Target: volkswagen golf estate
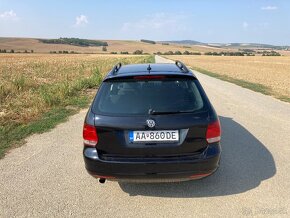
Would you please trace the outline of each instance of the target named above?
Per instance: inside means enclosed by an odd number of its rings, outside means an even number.
[[[84,147],[83,154],[86,168],[89,174],[97,178],[102,184],[107,179],[121,181],[178,181],[203,178],[215,172],[219,164],[221,149],[220,145],[221,131],[219,120],[215,111],[197,78],[183,63],[176,60],[175,64],[145,64],[127,65],[117,64],[104,79],[89,109],[85,119],[83,130]]]

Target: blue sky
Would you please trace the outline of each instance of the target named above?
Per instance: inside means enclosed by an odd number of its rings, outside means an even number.
[[[142,38],[156,40],[176,40],[189,39],[204,42],[245,42],[266,43],[278,45],[290,45],[290,0],[245,0],[241,1],[219,0],[155,0],[115,1],[109,0],[105,1],[57,0],[44,1],[30,0],[0,0],[0,37],[39,37],[46,38],[73,37],[99,39],[119,39],[138,40]]]

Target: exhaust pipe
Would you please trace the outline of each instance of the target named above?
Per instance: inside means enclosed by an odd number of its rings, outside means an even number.
[[[105,178],[100,178],[99,181],[99,183],[104,184],[106,180]]]

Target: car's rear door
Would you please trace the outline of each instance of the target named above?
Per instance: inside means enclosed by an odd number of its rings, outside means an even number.
[[[108,80],[103,83],[93,104],[92,111],[95,115],[95,124],[99,140],[97,146],[99,154],[105,158],[116,157],[160,157],[186,155],[193,155],[203,151],[207,145],[205,138],[208,121],[208,104],[200,90],[200,86],[197,80],[187,77],[175,77],[157,76],[151,77],[142,77],[124,78],[116,80]]]

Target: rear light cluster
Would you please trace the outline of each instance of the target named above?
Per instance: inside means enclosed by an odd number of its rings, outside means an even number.
[[[86,124],[84,124],[83,129],[83,137],[85,146],[89,146],[94,147],[98,142],[98,137],[97,132],[95,126],[90,125]]]
[[[219,142],[221,138],[221,129],[219,120],[216,121],[208,125],[206,135],[206,139],[208,143],[212,143]]]

